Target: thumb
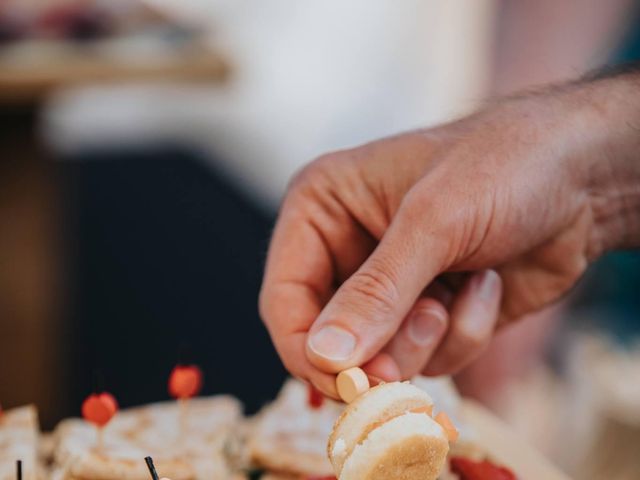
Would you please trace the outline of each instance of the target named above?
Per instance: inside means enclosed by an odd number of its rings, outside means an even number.
[[[439,229],[419,227],[425,217],[425,211],[404,202],[375,251],[348,280],[344,282],[322,311],[310,329],[306,347],[307,357],[314,366],[323,371],[333,373],[355,366],[359,366],[371,359],[383,348],[394,335],[422,291],[444,267],[445,251],[441,236],[432,234]]]

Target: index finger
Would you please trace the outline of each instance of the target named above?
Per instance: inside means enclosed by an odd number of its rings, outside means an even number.
[[[318,230],[311,222],[308,213],[299,205],[292,205],[290,200],[283,205],[270,245],[260,297],[260,313],[275,346],[286,368],[294,375],[303,379],[312,381],[323,393],[337,398],[334,376],[320,372],[308,362],[305,351],[307,333],[313,322],[332,293],[333,280],[334,276],[331,253]]]

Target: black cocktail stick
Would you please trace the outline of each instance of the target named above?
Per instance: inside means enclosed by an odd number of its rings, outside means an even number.
[[[154,465],[152,457],[148,456],[144,458],[153,480],[159,480],[159,478],[156,470]]]

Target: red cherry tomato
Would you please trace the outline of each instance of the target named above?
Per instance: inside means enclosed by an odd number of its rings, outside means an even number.
[[[118,411],[119,407],[118,403],[113,395],[107,392],[103,392],[100,396],[102,402],[106,405],[109,410],[113,412],[113,416]]]
[[[85,420],[96,425],[97,426],[102,427],[107,424],[116,413],[118,409],[118,403],[110,393],[104,392],[99,394],[94,393],[88,396],[82,404],[82,415]]]
[[[202,378],[203,376],[201,371],[196,365],[178,365],[171,372],[168,385],[169,392],[174,398],[184,399],[192,397],[198,394],[201,390],[203,381]]]
[[[477,461],[462,457],[452,457],[450,461],[451,471],[459,476],[461,480],[517,480],[517,477],[508,468],[495,465],[487,460]]]
[[[311,385],[308,385],[308,402],[309,406],[313,409],[318,409],[322,407],[324,403],[325,397],[321,392]]]

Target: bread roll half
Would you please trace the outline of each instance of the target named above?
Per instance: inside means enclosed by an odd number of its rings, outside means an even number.
[[[341,480],[384,479],[417,479],[424,480],[435,479],[444,465],[449,447],[447,437],[441,426],[425,413],[413,413],[417,409],[430,411],[433,405],[430,396],[422,390],[408,383],[395,382],[376,386],[350,404],[337,421],[329,440],[328,453],[336,475]]]
[[[449,447],[448,442],[440,426],[426,414],[407,413],[388,421],[372,431],[362,443],[356,446],[351,454],[347,459],[339,476],[340,480],[433,480],[437,479],[445,463]]]

